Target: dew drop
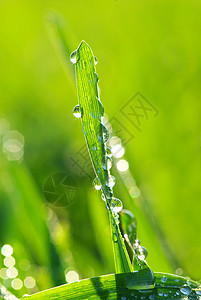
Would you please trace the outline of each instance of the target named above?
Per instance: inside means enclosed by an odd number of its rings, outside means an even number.
[[[111,209],[113,212],[114,213],[118,213],[122,210],[123,206],[121,200],[117,199],[119,198],[112,197],[112,199],[110,205]]]
[[[80,105],[76,105],[73,109],[73,115],[77,118],[81,118],[81,110]]]
[[[191,291],[191,289],[188,285],[184,285],[184,286],[180,288],[181,293],[185,295],[190,295]]]
[[[161,279],[162,282],[165,283],[167,282],[167,277],[165,276],[164,275]]]
[[[99,80],[98,74],[95,72],[94,73],[94,80],[95,82],[93,83],[97,84]]]
[[[101,197],[104,202],[106,202],[106,199],[104,193],[102,193]]]
[[[106,182],[106,185],[111,188],[113,188],[116,182],[116,178],[114,176],[110,175],[108,179],[108,182]]]
[[[102,117],[104,114],[104,108],[99,98],[96,99],[98,99],[99,111]]]
[[[155,299],[155,295],[151,295],[150,294],[149,299]]]
[[[106,149],[106,153],[109,158],[112,158],[112,152],[110,148],[108,146]]]
[[[101,190],[102,186],[100,182],[98,177],[96,177],[93,181],[93,185],[96,190]]]
[[[104,170],[108,170],[111,169],[112,165],[112,159],[111,158],[106,156],[107,157],[103,157],[103,161],[102,166]]]
[[[109,134],[107,129],[101,122],[100,124],[100,128],[99,141],[104,143],[107,142],[108,138],[109,138]]]
[[[92,145],[92,150],[96,151],[97,150],[97,146],[95,145],[96,144]]]
[[[195,290],[196,294],[201,296],[201,290],[196,290],[196,292]]]
[[[70,59],[71,63],[76,64],[77,62],[77,51],[73,51],[70,56]]]
[[[94,55],[94,60],[96,66],[98,62],[98,60]]]
[[[136,220],[133,214],[129,210],[125,210],[125,209],[121,211],[120,218],[121,222],[121,226],[125,235],[126,233],[131,244],[132,246],[135,243],[137,235],[136,231],[137,227]]]
[[[143,247],[140,245],[138,245],[138,246],[134,248],[135,252],[138,257],[138,259],[142,260],[143,261],[145,260],[148,254],[148,253],[147,249]]]

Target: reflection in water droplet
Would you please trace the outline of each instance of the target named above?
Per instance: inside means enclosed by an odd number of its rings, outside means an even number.
[[[196,294],[201,296],[201,290],[196,290],[196,292],[195,290]]]
[[[167,277],[165,276],[164,275],[161,279],[162,282],[165,283],[167,282]]]
[[[119,198],[112,197],[111,204],[110,202],[111,209],[113,212],[114,213],[118,213],[122,210],[123,206],[121,200],[117,199]]]
[[[116,182],[116,178],[114,176],[110,175],[108,179],[108,182],[106,182],[106,185],[111,188],[113,188]]]
[[[96,177],[93,182],[93,185],[96,190],[101,190],[102,187],[98,177]]]
[[[181,293],[185,295],[190,295],[191,291],[191,289],[188,285],[184,285],[184,286],[180,288]]]
[[[76,105],[73,109],[73,115],[77,118],[81,118],[81,109],[80,105]]]
[[[139,245],[139,246],[135,248],[136,255],[137,255],[140,260],[144,261],[146,258],[148,254],[148,253],[146,249],[146,248],[143,247]]]
[[[77,62],[77,51],[75,51],[71,53],[70,57],[70,61],[74,64],[78,63]]]
[[[95,65],[97,65],[98,61],[98,59],[94,56]]]

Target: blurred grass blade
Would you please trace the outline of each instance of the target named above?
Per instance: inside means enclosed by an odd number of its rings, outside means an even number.
[[[105,143],[108,137],[107,130],[101,122],[101,119],[104,114],[104,109],[99,99],[97,82],[98,84],[98,76],[96,73],[94,56],[90,47],[83,41],[78,47],[77,51],[73,52],[71,56],[71,62],[75,63],[76,69],[77,88],[78,92],[79,106],[75,107],[74,111],[77,116],[81,117],[83,129],[91,158],[95,173],[101,185],[101,188],[105,198],[110,217],[110,223],[112,227],[113,247],[115,256],[116,268],[116,273],[124,272],[128,272],[133,270],[127,251],[118,226],[117,221],[111,209],[110,204],[112,197],[112,189],[107,184],[109,181],[108,158],[106,154],[106,150]]]
[[[201,289],[197,283],[195,282],[179,276],[162,273],[154,273],[155,281],[143,270],[141,271],[137,271],[133,273],[119,274],[114,274],[88,279],[64,285],[32,295],[28,297],[23,297],[23,300],[51,300],[55,299],[59,300],[64,299],[66,300],[71,299],[81,300],[82,299],[153,299],[170,299],[174,298],[181,299],[200,299]]]
[[[45,27],[48,34],[49,38],[61,64],[67,76],[71,81],[72,84],[73,82],[73,70],[72,66],[69,61],[66,57],[69,57],[71,53],[71,46],[69,45],[73,44],[74,39],[72,36],[72,30],[68,29],[66,21],[64,17],[56,11],[52,10],[50,10],[46,13],[45,18]]]

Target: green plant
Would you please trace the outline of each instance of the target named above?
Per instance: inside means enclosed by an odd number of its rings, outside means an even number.
[[[102,190],[102,196],[109,214],[112,238],[116,274],[97,277],[61,286],[32,295],[22,299],[127,299],[159,299],[157,298],[199,299],[201,294],[201,290],[198,283],[183,277],[170,274],[152,272],[146,261],[146,249],[142,247],[137,239],[137,232],[135,218],[131,212],[122,209],[122,201],[113,197],[113,188],[115,180],[110,173],[111,159],[111,155],[110,151],[106,146],[106,142],[108,138],[108,131],[102,123],[104,114],[104,110],[99,98],[98,89],[98,78],[95,67],[96,61],[90,47],[83,41],[78,48],[71,56],[71,62],[75,63],[79,104],[73,110],[74,115],[82,120],[82,125],[94,169],[96,176],[94,183],[97,190]]]

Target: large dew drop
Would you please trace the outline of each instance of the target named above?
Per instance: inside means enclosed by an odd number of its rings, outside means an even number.
[[[184,285],[184,286],[180,288],[181,293],[185,295],[190,295],[192,291],[190,287],[188,285]]]
[[[71,53],[70,57],[70,61],[74,64],[78,63],[77,62],[77,51],[75,51]]]
[[[73,110],[73,115],[77,118],[81,118],[81,109],[80,105],[76,105]]]
[[[147,248],[145,248],[140,245],[140,241],[138,239],[135,241],[134,248],[135,254],[136,254],[139,260],[144,261],[145,261],[148,254],[148,251],[145,249]]]
[[[96,190],[101,190],[102,187],[98,177],[96,177],[93,182],[93,185]]]
[[[110,205],[111,209],[115,214],[120,212],[122,210],[123,206],[121,200],[117,199],[119,198],[112,197],[112,199]]]

